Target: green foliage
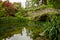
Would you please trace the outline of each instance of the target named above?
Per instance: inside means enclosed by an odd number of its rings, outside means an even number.
[[[2,8],[0,11],[0,17],[2,17],[3,15],[3,18],[6,14],[5,13],[5,8]]]
[[[23,16],[21,17],[27,16],[27,13],[28,11],[24,9],[22,9],[15,14],[17,17]]]
[[[32,38],[34,38],[34,39],[41,36],[39,34],[43,32],[46,32],[45,34],[48,34],[46,36],[48,36],[50,40],[52,35],[55,38],[54,36],[54,34],[56,34],[56,31],[55,30],[57,30],[55,29],[55,24],[57,23],[54,21],[55,20],[56,16],[54,16],[54,14],[49,15],[52,17],[51,20],[52,20],[52,22],[39,22],[39,21],[34,22],[34,21],[30,21],[23,17],[2,17],[0,18],[0,34],[1,34],[0,36],[4,38],[4,37],[12,36],[14,33],[18,33],[21,32],[21,28],[26,27],[28,30],[31,30],[33,35]],[[4,37],[3,37],[4,34]],[[1,31],[1,30],[3,30]],[[1,32],[3,32],[1,33]],[[9,33],[7,34],[7,33]],[[59,18],[58,18],[59,19]],[[60,21],[59,21],[60,22]],[[8,31],[7,31],[8,30]],[[14,30],[15,30],[15,31]],[[20,30],[20,31],[19,31]],[[3,34],[2,34],[3,33]],[[45,36],[45,35],[44,35]]]
[[[2,6],[2,2],[0,2],[0,9]]]
[[[24,9],[28,12],[33,11],[37,11],[47,8],[47,6],[46,5],[42,5],[38,7],[36,7],[32,8],[34,7],[28,9]]]
[[[39,1],[41,0],[33,0],[31,1],[35,4],[38,4],[39,6]]]
[[[48,0],[48,5],[50,5],[54,7],[55,8],[60,8],[60,0]]]
[[[8,24],[11,23],[15,23],[20,22],[18,23],[22,22],[21,23],[29,21],[25,18],[23,17],[3,17],[1,18],[0,16],[0,24],[4,24],[4,23]]]
[[[21,11],[22,7],[21,8],[21,3],[14,3],[14,7],[16,11],[16,13],[20,11]]]
[[[8,37],[10,37],[15,34],[20,33],[21,33],[22,28],[26,26],[27,26],[28,20],[26,18],[22,17],[0,17],[0,39],[3,38],[1,39]]]
[[[15,14],[17,17],[22,16],[23,13],[19,12]]]
[[[49,36],[49,40],[58,40],[59,28],[58,30],[59,26],[59,23],[57,18],[59,18],[55,15],[50,16],[53,17],[50,19],[52,19],[50,23],[50,27],[49,25],[50,29],[49,27],[48,30],[46,32],[47,35],[49,35],[48,38]]]
[[[7,17],[1,17],[2,16],[6,16],[5,12],[6,14],[6,11],[4,7],[2,7],[2,3],[0,3],[0,39],[1,37],[2,39],[7,37],[10,36],[11,36],[16,33],[21,33],[21,29],[24,27],[25,27],[29,30],[31,30],[33,35],[32,38],[35,39],[37,38],[35,37],[40,37],[42,35],[38,35],[43,32],[44,33],[46,34],[44,36],[48,37],[48,39],[53,40],[51,39],[55,40],[53,39],[58,38],[56,37],[58,36],[59,38],[58,39],[60,38],[60,36],[59,36],[57,35],[59,35],[60,35],[60,34],[58,34],[57,34],[56,27],[60,32],[60,24],[59,26],[60,22],[60,16],[57,16],[57,13],[53,12],[50,14],[51,13],[47,14],[49,18],[50,17],[51,18],[50,21],[44,21],[46,22],[40,21],[33,21],[26,18],[28,16],[27,12],[32,12],[30,11],[34,12],[32,11],[38,11],[44,9],[48,7],[60,8],[60,4],[59,6],[60,1],[56,0],[48,0],[48,5],[42,5],[38,7],[32,7],[28,9],[23,9],[22,10],[21,5],[13,4],[16,6],[14,6],[16,10],[17,8],[17,11],[15,15],[17,16],[15,17],[9,17],[11,16]],[[32,2],[35,2],[33,3],[38,4],[39,0],[32,0]],[[47,20],[49,20],[48,18]],[[20,6],[20,7],[19,8],[19,6]],[[7,9],[8,9],[8,8],[7,7]],[[43,18],[44,18],[44,17],[43,16]]]
[[[5,16],[5,9],[2,4],[2,2],[0,2],[0,17]]]

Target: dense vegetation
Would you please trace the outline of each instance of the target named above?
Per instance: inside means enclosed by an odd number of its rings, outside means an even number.
[[[30,36],[35,40],[39,40],[37,39],[42,40],[60,40],[60,10],[59,12],[60,8],[60,3],[59,5],[60,1],[60,0],[42,0],[41,4],[39,4],[40,0],[36,1],[38,0],[33,0],[31,1],[30,1],[32,5],[31,7],[22,8],[21,5],[21,3],[13,3],[13,4],[8,1],[2,2],[1,0],[0,3],[0,40],[2,40],[4,38],[10,37],[15,34],[21,33],[23,27],[25,27],[28,31],[29,33],[31,29],[32,33]],[[45,13],[46,10],[44,10],[45,9],[49,9],[50,11],[50,8],[53,9],[52,11],[54,12],[50,12]],[[55,12],[53,10],[56,10],[58,12]],[[36,4],[37,4],[37,6],[33,6]],[[37,15],[38,12],[40,14]],[[43,9],[44,11],[44,12],[43,14]],[[36,13],[36,16],[33,15],[35,15]],[[41,10],[42,12],[40,12]],[[28,5],[29,5],[29,4],[28,3]],[[33,35],[33,36],[32,37],[32,35]]]
[[[54,6],[52,7],[60,9],[60,5],[58,4],[60,4],[60,0],[48,0],[48,4]]]

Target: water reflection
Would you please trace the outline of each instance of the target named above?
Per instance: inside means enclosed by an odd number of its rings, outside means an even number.
[[[22,35],[21,34],[15,34],[11,38],[6,38],[5,40],[32,40],[32,38],[30,36],[27,36],[27,31],[26,31],[26,28],[24,28],[22,29]],[[4,40],[4,39],[3,39]]]

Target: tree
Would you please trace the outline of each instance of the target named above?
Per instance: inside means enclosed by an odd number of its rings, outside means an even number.
[[[60,0],[48,0],[48,5],[53,5],[54,8],[60,9]]]
[[[47,0],[42,0],[42,4],[43,4],[47,5]]]
[[[21,4],[22,3],[16,3],[16,2],[12,5],[14,5],[15,11],[16,13],[20,11],[22,9]]]
[[[4,2],[0,1],[0,17],[6,16],[5,15],[5,8],[3,7],[3,3]]]
[[[39,7],[39,4],[43,4],[47,5],[47,0],[32,0],[32,3],[37,4]]]
[[[8,1],[4,1],[6,2],[3,2],[3,6],[5,7],[6,12],[6,16],[15,16],[15,9],[13,4]]]
[[[30,8],[32,5],[32,4],[31,0],[27,0],[25,4],[26,4],[26,8]]]
[[[32,0],[32,4],[36,4],[39,5],[39,1],[41,0]]]

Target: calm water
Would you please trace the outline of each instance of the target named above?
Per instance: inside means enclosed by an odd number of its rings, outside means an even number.
[[[2,40],[34,40],[29,36],[27,36],[27,33],[26,28],[23,28],[22,30],[22,34],[15,34],[11,37],[10,37]]]
[[[40,22],[36,22],[32,21],[25,22],[21,20],[22,21],[15,22],[16,20],[14,22],[10,21],[12,22],[8,21],[6,23],[3,19],[3,21],[1,21],[0,27],[1,25],[0,32],[0,40],[32,40],[37,38],[38,36],[39,38],[39,34],[47,27],[44,26],[48,23],[41,22],[43,23]],[[3,22],[3,23],[2,24],[2,22]],[[43,29],[43,27],[44,27],[44,28]]]

